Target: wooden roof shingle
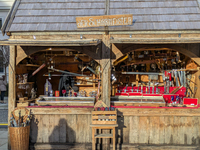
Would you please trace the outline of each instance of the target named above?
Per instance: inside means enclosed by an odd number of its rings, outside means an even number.
[[[12,10],[5,25],[4,24],[3,32],[21,32],[25,31],[29,32],[38,31],[71,31],[94,30],[105,30],[101,27],[95,28],[77,29],[75,17],[80,16],[94,16],[105,15],[106,11],[106,0],[15,0],[20,1],[16,7],[12,7],[17,11]],[[198,0],[109,0],[109,7],[108,11],[109,15],[126,14],[133,14],[133,18],[134,22],[133,25],[129,26],[107,27],[110,31],[116,30],[200,30],[200,10]]]

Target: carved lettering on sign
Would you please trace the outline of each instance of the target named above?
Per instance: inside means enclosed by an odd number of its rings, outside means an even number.
[[[127,14],[129,15],[112,15],[98,16],[82,17],[76,17],[77,28],[93,27],[108,26],[113,26],[128,25],[132,25],[133,21],[133,15],[131,14]]]

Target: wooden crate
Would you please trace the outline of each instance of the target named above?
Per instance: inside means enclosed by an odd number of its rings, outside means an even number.
[[[25,107],[29,106],[29,102],[19,102],[18,104],[17,102],[17,107]]]
[[[117,124],[117,111],[115,110],[113,111],[92,111],[92,124],[108,124],[106,125],[111,124]]]

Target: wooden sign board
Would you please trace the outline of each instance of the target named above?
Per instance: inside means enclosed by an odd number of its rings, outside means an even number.
[[[133,21],[133,15],[131,14],[125,14],[123,15],[112,15],[96,16],[79,17],[76,17],[76,20],[77,28],[96,27],[105,26],[115,26],[128,25],[132,25]]]

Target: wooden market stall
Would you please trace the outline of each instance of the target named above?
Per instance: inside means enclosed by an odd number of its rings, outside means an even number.
[[[198,0],[168,1],[155,0],[143,1],[136,0],[132,1],[126,0],[121,1],[107,0],[94,1],[90,0],[71,0],[67,1],[59,0],[55,2],[42,0],[16,0],[2,28],[2,32],[10,36],[9,40],[1,41],[1,45],[10,45],[9,86],[9,113],[17,107],[23,105],[30,110],[33,117],[31,122],[30,143],[31,148],[40,149],[73,149],[78,148],[91,149],[92,143],[91,115],[97,100],[101,100],[109,107],[115,107],[117,111],[117,120],[116,141],[118,149],[143,149],[147,148],[162,149],[164,144],[168,150],[184,147],[188,149],[193,148],[199,148],[200,140],[200,109],[198,104],[200,97],[199,89],[200,85],[200,73],[199,69],[200,61],[200,12]],[[103,140],[103,149],[109,149],[111,141]],[[63,80],[69,81],[63,85]]]

